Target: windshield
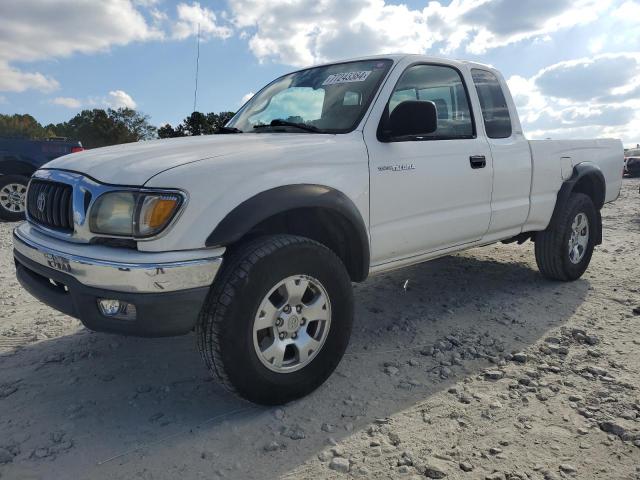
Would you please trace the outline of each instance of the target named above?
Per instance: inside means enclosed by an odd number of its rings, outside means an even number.
[[[248,102],[225,127],[245,132],[276,132],[280,131],[308,133],[345,133],[354,129],[363,116],[384,77],[393,63],[389,60],[370,60],[336,64],[312,68],[283,76],[265,87]]]
[[[640,149],[633,149],[625,152],[625,156],[627,157],[631,157],[640,156]]]

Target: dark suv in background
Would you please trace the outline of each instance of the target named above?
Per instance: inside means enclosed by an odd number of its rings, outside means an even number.
[[[43,140],[32,140],[5,138],[0,138],[0,219],[7,221],[16,221],[24,219],[26,190],[30,176],[39,168],[46,163],[58,157],[83,150],[82,144],[78,141],[72,141],[62,137]]]
[[[625,150],[624,157],[624,174],[635,177],[636,176],[640,176],[640,147],[635,149]]]

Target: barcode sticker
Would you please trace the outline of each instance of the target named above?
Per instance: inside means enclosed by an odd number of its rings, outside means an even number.
[[[355,72],[347,72],[334,74],[329,76],[321,85],[332,85],[344,83],[361,82],[365,81],[371,73],[371,71],[359,71]]]

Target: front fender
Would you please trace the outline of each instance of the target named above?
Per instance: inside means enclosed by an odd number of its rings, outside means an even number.
[[[259,218],[279,212],[281,208],[297,203],[298,208],[308,205],[321,206],[330,203],[332,209],[338,209],[345,218],[359,218],[360,230],[368,231],[369,211],[369,178],[368,155],[360,132],[342,135],[327,135],[279,134],[287,136],[281,138],[274,134],[247,134],[247,143],[256,143],[255,148],[170,169],[151,178],[144,186],[160,188],[178,188],[188,193],[189,201],[176,224],[161,237],[147,242],[138,242],[138,248],[145,251],[164,251],[202,248],[215,243],[229,243],[240,236],[250,223]],[[237,216],[234,211],[244,213]]]
[[[358,232],[362,248],[368,251],[369,245],[367,232],[365,224],[355,204],[343,193],[335,189],[321,185],[303,184],[305,185],[290,185],[278,187],[262,192],[243,202],[225,216],[208,237],[206,241],[206,247],[219,246],[226,246],[240,239],[256,225],[274,215],[295,209],[313,207],[331,209],[341,214],[353,224]]]

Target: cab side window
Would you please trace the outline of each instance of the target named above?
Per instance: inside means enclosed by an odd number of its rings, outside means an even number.
[[[507,138],[512,135],[512,125],[506,100],[500,84],[496,76],[492,73],[488,71],[473,68],[471,72],[479,99],[484,120],[485,129],[488,137],[496,139]]]
[[[435,139],[449,139],[470,138],[474,137],[474,131],[469,100],[465,90],[463,81],[458,71],[451,67],[436,65],[415,65],[406,69],[400,78],[392,94],[388,104],[388,115],[403,101],[429,101],[435,104],[437,112],[437,131],[422,137],[426,140]]]

